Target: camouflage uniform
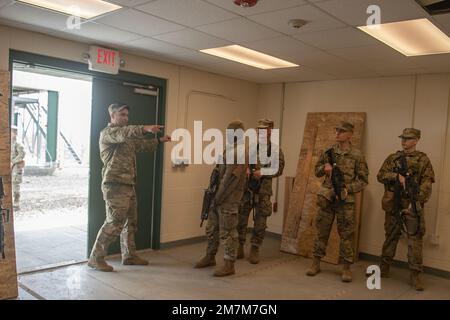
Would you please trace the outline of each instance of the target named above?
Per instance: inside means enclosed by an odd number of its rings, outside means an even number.
[[[362,152],[351,146],[349,150],[340,150],[339,145],[337,144],[332,146],[336,157],[337,165],[344,174],[344,183],[348,193],[345,203],[341,205],[335,206],[332,202],[335,197],[330,177],[326,177],[318,193],[317,203],[319,210],[316,219],[317,237],[314,244],[313,253],[314,257],[321,258],[326,255],[326,249],[335,215],[337,219],[337,227],[340,238],[340,257],[347,263],[353,263],[354,259],[354,254],[353,245],[355,226],[354,208],[355,198],[354,194],[360,192],[368,183],[368,167]],[[322,178],[325,174],[324,167],[329,162],[324,151],[320,157],[315,167],[315,175]]]
[[[237,164],[236,160],[233,164],[226,164],[224,160],[224,164],[217,165],[215,169],[219,171],[219,187],[214,199],[215,209],[211,209],[207,220],[206,233],[208,242],[207,249],[207,256],[214,257],[218,250],[220,241],[224,247],[224,260],[235,261],[237,255],[238,235],[237,230],[238,216],[238,212],[240,201],[244,192],[247,164]],[[234,148],[234,154],[237,155],[237,144],[232,145],[228,145],[226,149]],[[225,150],[223,159],[226,159]]]
[[[272,175],[266,175],[261,177],[261,185],[259,191],[256,195],[249,189],[245,192],[240,204],[239,213],[238,231],[239,235],[239,242],[241,245],[245,245],[249,215],[253,207],[252,202],[255,201],[254,223],[251,241],[252,246],[259,247],[263,242],[267,225],[266,220],[272,213],[272,206],[271,197],[273,193],[272,190],[272,179],[281,176],[283,172],[285,164],[284,155],[281,149],[277,146],[272,147],[268,146],[269,154],[272,150],[278,150],[279,167],[277,172]],[[273,128],[273,121],[267,119],[259,120],[258,128]],[[255,167],[270,167],[270,164],[260,166],[259,164]],[[248,186],[248,180],[246,184]]]
[[[420,226],[417,234],[413,235],[407,234],[408,240],[408,260],[410,269],[419,272],[423,272],[422,251],[423,244],[422,240],[425,233],[425,222],[423,209],[425,204],[431,196],[432,189],[432,185],[435,181],[433,168],[429,159],[425,153],[419,151],[415,151],[410,153],[405,153],[407,165],[410,173],[419,186],[418,203],[417,207],[420,220]],[[385,213],[385,240],[382,250],[382,264],[390,265],[395,255],[397,245],[401,235],[401,225],[397,217],[398,213],[394,211],[394,186],[399,177],[395,170],[398,166],[399,157],[403,154],[402,150],[388,156],[381,167],[377,176],[378,181],[384,184],[385,191],[382,202],[382,206]],[[402,209],[407,209],[410,204],[407,198],[401,200]]]
[[[24,170],[23,167],[23,163],[25,156],[25,150],[22,144],[16,141],[13,141],[11,147],[11,154],[12,176],[12,186],[14,206],[19,206],[20,198],[20,184],[22,183],[22,179]]]
[[[117,237],[120,233],[120,240],[122,259],[132,258],[135,254],[136,249],[134,237],[137,227],[137,213],[135,187],[136,177],[136,153],[145,152],[151,152],[155,150],[158,144],[158,139],[146,139],[143,133],[143,126],[139,125],[117,126],[110,124],[101,131],[99,143],[101,159],[103,163],[102,176],[102,189],[103,195],[106,205],[106,219],[103,225],[99,231],[91,255],[96,260],[102,259],[106,256],[108,247]]]

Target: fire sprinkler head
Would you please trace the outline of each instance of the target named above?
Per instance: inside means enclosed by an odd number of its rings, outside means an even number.
[[[289,19],[288,25],[292,27],[293,28],[299,29],[300,28],[307,24],[307,22],[306,20],[298,19],[291,19],[290,21]]]
[[[254,6],[259,1],[257,0],[234,0],[234,3],[239,6],[245,8]]]

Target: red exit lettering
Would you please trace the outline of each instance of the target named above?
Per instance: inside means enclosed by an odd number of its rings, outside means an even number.
[[[97,51],[97,63],[99,64],[115,66],[115,58],[116,52],[114,51],[101,48],[98,48]]]

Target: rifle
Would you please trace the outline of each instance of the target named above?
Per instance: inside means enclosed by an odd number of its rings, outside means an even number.
[[[334,205],[339,205],[345,203],[345,199],[342,199],[342,192],[344,188],[344,175],[340,168],[337,165],[337,161],[332,147],[325,152],[328,158],[328,162],[333,168],[331,174],[331,181],[335,196],[333,200]]]
[[[0,221],[0,250],[2,258],[3,259],[5,259],[5,233],[4,224],[8,222],[9,222],[10,212],[10,211],[11,210],[7,209],[0,208],[1,212]]]
[[[210,182],[208,188],[205,190],[203,200],[201,215],[201,222],[200,227],[202,227],[204,220],[207,220],[211,206],[213,205],[213,201],[214,199],[219,186],[220,179],[220,173],[217,165],[212,172],[210,178]]]
[[[3,209],[3,200],[5,193],[4,194],[3,183],[3,178],[0,177],[0,250],[2,258],[3,259],[5,259],[5,234],[4,223],[9,222],[10,210],[8,209]]]
[[[409,171],[405,154],[403,151],[397,159],[397,166],[394,170],[397,174],[405,177],[405,188],[402,187],[398,178],[394,186],[395,204],[395,210],[398,219],[403,231],[410,236],[415,236],[418,232],[420,228],[420,217],[418,213],[417,206],[419,188],[417,183]],[[401,201],[404,195],[407,197],[411,206],[411,210],[403,210]],[[412,217],[416,226],[410,224],[412,223],[407,221]],[[414,232],[409,232],[411,228]]]
[[[249,166],[250,170],[250,174],[247,186],[247,190],[245,192],[246,196],[250,199],[250,203],[253,211],[253,221],[255,218],[255,213],[257,201],[256,199],[261,187],[264,177],[259,177],[261,178],[257,179],[254,177],[254,172],[260,169],[255,165],[254,164]]]

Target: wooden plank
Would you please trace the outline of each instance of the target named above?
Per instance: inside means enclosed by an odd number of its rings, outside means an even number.
[[[284,198],[284,203],[285,205],[283,209],[283,219],[282,230],[285,230],[286,223],[286,219],[288,212],[288,205],[290,201],[290,196],[292,192],[293,186],[295,179],[294,177],[285,177],[285,181]]]
[[[4,96],[0,98],[0,176],[3,177],[5,191],[6,195],[4,199],[3,208],[12,208],[11,176],[10,163],[10,142],[9,111],[8,101],[9,93],[9,83],[10,79],[9,72],[5,71],[0,71],[0,91]],[[18,296],[17,274],[16,267],[13,221],[13,213],[11,212],[9,221],[5,225],[5,243],[6,241],[5,251],[6,259],[0,259],[0,299],[14,298]]]
[[[305,200],[307,187],[310,181],[311,169],[312,162],[313,158],[313,153],[317,135],[318,129],[317,127],[313,127],[311,137],[307,140],[308,142],[306,148],[306,154],[303,161],[299,161],[298,166],[298,172],[300,172],[297,179],[295,179],[294,187],[292,192],[299,194],[294,199],[298,201],[294,201],[290,204],[289,211],[297,213],[289,215],[290,218],[287,222],[287,228],[286,232],[288,237],[296,239],[298,236],[298,231],[301,218],[302,210],[297,209],[303,208]]]
[[[287,252],[309,257],[312,257],[312,249],[316,235],[315,220],[318,209],[316,204],[317,194],[323,179],[316,178],[314,172],[316,163],[322,152],[335,143],[334,127],[342,121],[347,121],[355,124],[355,132],[351,143],[357,148],[361,149],[366,113],[308,113],[307,116],[303,140],[300,152],[294,186],[289,198],[289,203],[284,204],[288,209],[283,230],[281,250]],[[334,222],[330,236],[324,261],[336,264],[339,263],[339,239],[336,222]],[[361,198],[359,195],[356,209],[355,252],[358,252]]]

